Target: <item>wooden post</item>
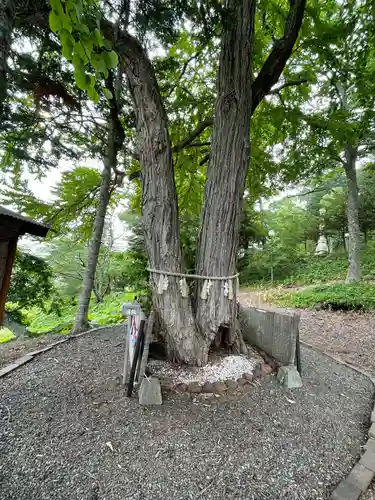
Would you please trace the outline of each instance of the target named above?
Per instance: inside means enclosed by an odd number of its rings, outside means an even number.
[[[144,348],[140,365],[139,376],[138,381],[141,381],[145,373],[147,365],[149,352],[149,346],[151,342],[152,338],[152,334],[154,321],[154,313],[155,312],[151,311],[147,321],[145,336]]]
[[[128,377],[129,365],[129,341],[130,337],[131,321],[131,317],[128,317],[127,326],[127,330],[125,340],[125,352],[124,357],[123,378],[123,385],[125,385],[127,381]]]
[[[17,245],[17,237],[8,241],[8,248],[6,262],[1,284],[0,293],[0,326],[3,325],[6,299],[10,284],[11,275],[15,256]]]

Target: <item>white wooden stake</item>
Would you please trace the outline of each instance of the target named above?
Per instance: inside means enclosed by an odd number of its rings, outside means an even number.
[[[123,378],[123,385],[125,385],[127,381],[129,368],[129,342],[130,336],[131,320],[131,316],[129,316],[128,319],[126,336],[125,341],[125,352],[124,357]]]

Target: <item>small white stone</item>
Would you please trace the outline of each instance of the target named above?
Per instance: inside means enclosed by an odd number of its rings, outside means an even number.
[[[252,351],[249,351],[249,356],[232,355],[221,358],[214,362],[198,368],[193,368],[187,369],[181,366],[175,368],[167,362],[163,362],[152,360],[148,364],[155,375],[164,376],[171,378],[178,383],[185,383],[196,382],[202,384],[206,382],[224,381],[230,379],[236,380],[241,377],[243,373],[251,373],[254,369],[256,365],[262,359]]]

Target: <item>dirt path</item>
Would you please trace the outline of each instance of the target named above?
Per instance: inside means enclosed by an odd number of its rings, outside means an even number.
[[[0,499],[5,500],[119,500],[159,500],[166,498],[180,500],[275,500],[327,500],[333,488],[351,468],[359,457],[366,433],[372,404],[373,388],[367,379],[309,349],[303,349],[304,369],[304,387],[292,392],[286,391],[273,380],[251,387],[249,392],[238,397],[218,399],[209,404],[200,400],[186,402],[179,395],[169,395],[161,407],[140,408],[136,399],[125,399],[123,387],[118,383],[123,361],[124,327],[117,327],[87,335],[56,347],[0,380]]]
[[[301,339],[322,350],[337,355],[348,363],[355,364],[367,370],[372,371],[375,375],[375,312],[336,312],[309,310],[297,310],[300,314],[300,329]],[[241,303],[245,304],[267,307],[257,292],[241,292],[240,297]]]

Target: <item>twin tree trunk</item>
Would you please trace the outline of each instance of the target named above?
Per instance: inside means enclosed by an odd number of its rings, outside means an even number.
[[[250,157],[251,86],[252,82],[251,57],[254,22],[255,0],[232,1],[226,13],[219,68],[218,91],[210,159],[207,175],[201,230],[199,239],[197,261],[197,273],[206,276],[226,276],[235,274],[240,211]],[[124,34],[126,71],[136,111],[140,161],[143,168],[142,211],[146,245],[150,267],[158,271],[183,272],[177,198],[174,176],[172,152],[166,116],[151,63],[140,45],[129,34]],[[233,328],[236,316],[236,299],[224,297],[222,281],[214,281],[207,301],[200,298],[202,280],[198,280],[196,303],[192,304],[190,298],[182,297],[179,287],[179,278],[170,277],[167,289],[162,294],[154,293],[154,302],[171,358],[190,364],[204,364],[207,360],[208,350],[221,325]],[[152,287],[156,291],[160,275],[151,272]]]
[[[241,206],[250,159],[250,122],[251,114],[267,92],[277,81],[292,51],[303,17],[306,0],[292,0],[283,38],[278,40],[254,82],[252,78],[251,64],[256,0],[228,0],[223,11],[223,26],[217,90],[218,90],[212,136],[212,143],[207,176],[197,257],[197,275],[222,277],[235,274]],[[137,122],[139,157],[142,169],[142,210],[146,248],[151,270],[183,272],[178,207],[168,122],[151,62],[139,42],[127,32],[122,32],[116,42],[116,47],[124,65]],[[209,348],[220,326],[226,326],[233,332],[236,315],[236,297],[231,300],[223,296],[223,281],[214,281],[207,301],[199,298],[203,280],[198,280],[194,303],[181,295],[178,277],[168,277],[168,288],[161,294],[157,293],[160,273],[150,271],[155,312],[167,344],[169,355],[180,362],[199,365],[206,362]],[[110,37],[114,27],[106,21],[102,27]]]
[[[355,282],[361,280],[361,265],[360,261],[361,255],[360,227],[359,220],[359,193],[357,181],[356,167],[355,166],[357,153],[355,149],[348,147],[345,152],[345,163],[344,167],[347,181],[347,210],[348,232],[349,237],[348,242],[348,263],[347,282]]]

